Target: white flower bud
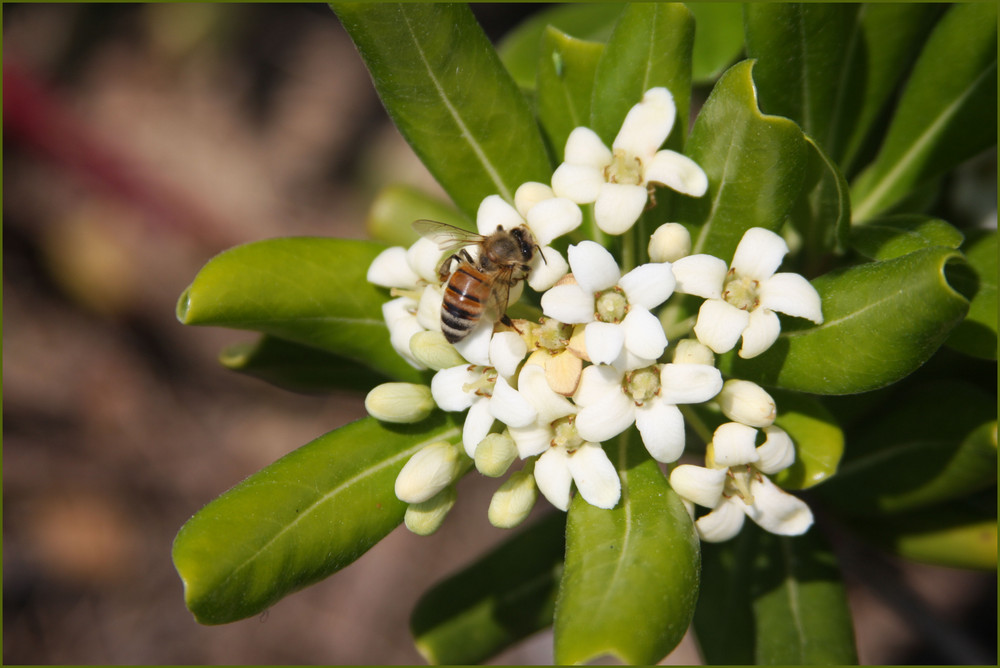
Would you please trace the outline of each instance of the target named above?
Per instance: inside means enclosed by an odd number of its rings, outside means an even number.
[[[486,436],[478,445],[475,452],[475,464],[477,469],[481,474],[491,477],[498,477],[504,475],[518,454],[516,445],[507,431],[500,433],[492,433]]]
[[[464,359],[452,345],[448,342],[440,331],[423,331],[412,335],[409,341],[410,351],[416,359],[430,369],[437,370],[458,366],[466,363]]]
[[[673,262],[688,255],[691,251],[692,243],[690,234],[684,226],[678,223],[666,223],[658,227],[651,236],[648,249],[650,259],[654,262]]]
[[[725,383],[717,398],[720,407],[725,416],[736,422],[755,427],[763,427],[771,425],[776,417],[776,405],[772,397],[762,388],[753,382],[735,379],[731,379]]]
[[[409,505],[404,516],[404,522],[408,530],[418,535],[426,536],[435,532],[441,525],[455,503],[457,496],[454,486],[449,486],[431,498],[421,503]]]
[[[424,385],[410,383],[394,382],[378,385],[369,392],[365,400],[365,406],[368,414],[381,421],[399,423],[416,423],[426,418],[435,407],[430,388]]]
[[[488,518],[491,524],[499,528],[511,528],[521,523],[528,515],[536,502],[538,493],[534,477],[531,473],[523,470],[514,473],[497,491],[492,498],[488,512]]]
[[[424,502],[430,499],[457,479],[463,469],[461,446],[444,441],[439,441],[424,447],[409,459],[400,472],[395,482],[395,495],[402,501],[413,504]]]
[[[713,366],[715,365],[715,356],[712,350],[707,346],[703,344],[696,339],[690,338],[678,341],[674,353],[673,362],[676,364],[699,364]]]

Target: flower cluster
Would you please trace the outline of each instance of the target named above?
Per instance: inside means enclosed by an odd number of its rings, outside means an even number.
[[[651,458],[671,466],[670,482],[696,518],[695,505],[709,509],[694,521],[703,541],[727,540],[739,530],[746,515],[771,532],[792,535],[807,531],[813,517],[804,502],[780,489],[768,477],[794,463],[795,447],[787,433],[773,424],[778,412],[771,396],[750,381],[723,378],[714,356],[732,350],[742,336],[741,357],[752,357],[765,351],[781,332],[777,312],[822,322],[819,296],[809,283],[797,274],[775,273],[789,249],[779,234],[760,228],[748,229],[729,264],[711,255],[692,254],[688,230],[678,223],[661,224],[648,241],[649,262],[623,273],[612,253],[590,239],[568,246],[565,257],[550,243],[582,225],[582,205],[591,205],[595,223],[607,234],[626,234],[650,205],[655,183],[696,198],[706,194],[709,180],[698,165],[679,153],[661,149],[677,116],[671,94],[664,88],[653,88],[629,112],[610,150],[589,128],[575,128],[566,143],[565,162],[556,169],[550,185],[528,182],[517,189],[513,206],[496,195],[483,199],[476,221],[480,236],[526,227],[535,250],[510,289],[508,303],[516,302],[524,285],[540,294],[541,319],[497,322],[502,313],[486,314],[458,342],[450,344],[441,330],[441,308],[455,310],[446,295],[453,256],[442,252],[456,248],[425,237],[408,248],[388,248],[373,261],[367,279],[392,291],[383,311],[393,348],[415,368],[435,371],[429,386],[390,383],[374,388],[365,402],[369,413],[382,421],[411,422],[425,418],[433,408],[466,413],[460,444],[443,441],[420,450],[402,469],[396,483],[396,496],[409,504],[405,524],[416,533],[430,533],[438,527],[455,500],[454,482],[473,465],[484,475],[500,478],[519,460],[524,464],[497,489],[488,512],[492,524],[513,527],[528,515],[540,492],[555,507],[567,510],[573,489],[589,504],[613,509],[622,497],[619,473],[601,445],[635,427]],[[675,464],[685,452],[687,406],[707,403],[731,420],[718,427],[706,447],[705,466]],[[676,292],[704,298],[690,337],[669,342],[658,314]],[[479,249],[467,244],[462,258],[476,266]]]

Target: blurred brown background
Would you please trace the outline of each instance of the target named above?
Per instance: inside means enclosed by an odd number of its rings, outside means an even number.
[[[184,607],[181,586],[170,561],[171,541],[185,519],[222,491],[305,442],[363,415],[362,396],[297,396],[225,370],[215,360],[222,346],[253,337],[247,333],[182,327],[173,316],[176,299],[209,257],[234,244],[287,234],[362,237],[366,209],[379,186],[398,181],[437,187],[388,121],[353,46],[326,5],[4,5],[3,358],[4,383],[3,516],[3,660],[5,664],[421,663],[408,634],[408,614],[422,591],[506,536],[486,522],[486,509],[495,483],[471,476],[460,485],[460,503],[438,535],[419,539],[400,528],[347,570],[283,601],[259,617],[220,627],[199,627]],[[843,550],[863,663],[995,662],[996,576],[901,564],[847,542]],[[540,6],[479,5],[474,9],[493,39]],[[544,633],[498,658],[501,663],[551,663],[551,638]],[[698,660],[693,643],[686,641],[667,661],[688,664]]]

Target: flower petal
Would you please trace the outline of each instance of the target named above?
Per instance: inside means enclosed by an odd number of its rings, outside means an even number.
[[[756,448],[760,459],[755,465],[757,469],[766,474],[771,474],[779,472],[794,463],[796,454],[794,443],[788,434],[782,429],[774,425],[769,425],[763,429],[766,436],[765,442]]]
[[[623,432],[631,426],[635,419],[635,403],[620,390],[617,392],[608,394],[605,401],[582,408],[576,417],[575,424],[578,433],[584,440],[597,443],[605,441]]]
[[[706,193],[708,186],[707,176],[700,166],[685,155],[665,148],[655,154],[644,170],[643,175],[645,181],[662,184],[678,192],[695,197],[701,197]]]
[[[410,311],[416,307],[413,300],[407,297],[401,297],[385,302],[382,306],[383,316],[390,333],[390,342],[394,350],[404,358],[413,368],[422,369],[427,368],[413,356],[409,345],[411,337],[424,330],[420,325],[416,316]]]
[[[584,407],[603,403],[613,394],[623,394],[622,387],[623,373],[612,367],[604,365],[596,365],[592,364],[583,369],[577,391],[573,398],[577,406]]]
[[[693,465],[683,464],[678,466],[670,473],[669,480],[671,487],[682,497],[704,507],[712,508],[716,506],[720,499],[724,488],[727,473],[727,469],[712,469]]]
[[[733,499],[725,499],[711,512],[696,520],[695,525],[701,540],[714,543],[727,541],[737,535],[744,524],[746,516],[742,502],[737,497]]]
[[[621,277],[617,284],[624,290],[630,304],[642,306],[646,309],[651,310],[666,301],[672,295],[676,283],[670,263],[648,263],[636,267]]]
[[[674,462],[683,454],[685,442],[684,418],[679,409],[658,399],[655,399],[635,408],[635,423],[646,448],[655,460],[666,463]]]
[[[804,534],[813,525],[813,515],[807,504],[797,497],[787,493],[766,477],[754,477],[750,484],[750,490],[754,500],[753,504],[745,507],[746,515],[761,527],[773,534],[790,536]]]
[[[535,481],[539,490],[553,506],[565,512],[569,507],[572,478],[569,468],[568,456],[565,450],[561,448],[550,448],[539,457],[536,462],[534,470]]]
[[[488,235],[494,233],[499,226],[506,230],[512,229],[526,223],[514,207],[497,194],[486,196],[482,201],[477,212],[477,228],[480,235]]]
[[[633,106],[626,115],[621,128],[612,145],[612,149],[622,149],[631,155],[647,161],[665,141],[673,127],[676,116],[676,107],[672,95],[666,88],[658,87],[646,91],[641,102]]]
[[[612,161],[612,153],[592,129],[585,127],[577,127],[568,135],[564,153],[564,161],[571,164],[588,166],[601,170]]]
[[[803,276],[793,273],[779,273],[774,275],[762,284],[760,290],[761,307],[798,317],[804,317],[818,324],[823,322],[821,299],[815,288]]]
[[[543,246],[530,263],[531,269],[527,279],[528,285],[537,292],[543,292],[553,287],[568,272],[569,266],[559,251],[549,246]]]
[[[429,238],[422,237],[411,245],[407,252],[407,262],[411,269],[421,278],[430,283],[435,283],[439,281],[438,269],[444,255],[437,243]]]
[[[645,209],[648,199],[648,190],[643,186],[639,185],[612,183],[606,183],[602,187],[596,199],[594,209],[594,216],[599,228],[607,234],[618,235],[622,234],[631,228]]]
[[[522,337],[515,332],[507,331],[494,334],[490,342],[489,351],[489,357],[490,365],[494,367],[502,377],[509,378],[516,372],[518,366],[527,353],[527,347]]]
[[[532,207],[526,218],[527,223],[533,234],[536,242],[541,246],[548,246],[552,240],[576,229],[582,222],[582,212],[579,206],[568,198],[556,197],[538,203]]]
[[[585,204],[595,202],[606,183],[602,170],[595,167],[565,162],[558,166],[552,177],[552,185],[553,191],[557,197],[566,198],[577,204]]]
[[[704,301],[700,309],[694,331],[699,341],[705,344],[716,353],[720,354],[731,350],[739,339],[749,322],[749,313],[733,306],[721,300],[712,299]]]
[[[772,276],[789,250],[786,242],[781,236],[765,228],[755,227],[747,230],[738,245],[735,252],[731,266],[742,277],[755,279],[763,281]]]
[[[763,353],[772,346],[780,333],[780,321],[775,313],[766,308],[759,307],[749,312],[748,324],[742,335],[742,345],[739,352],[740,358],[749,359]]]
[[[716,257],[704,254],[684,256],[672,263],[671,268],[676,280],[675,291],[686,294],[690,294],[708,299],[721,299],[722,289],[728,268],[724,261]]]
[[[457,351],[470,363],[482,366],[490,366],[489,355],[489,346],[493,333],[494,323],[487,318],[483,318],[463,339],[453,344]]]
[[[441,314],[443,298],[443,288],[435,284],[427,284],[421,294],[416,315],[417,321],[422,328],[428,330],[441,331]]]
[[[569,246],[567,252],[570,266],[577,283],[584,292],[592,294],[615,286],[621,277],[620,270],[614,258],[609,251],[594,241],[585,240],[578,244]]]
[[[524,427],[534,423],[537,417],[537,412],[523,395],[509,385],[501,375],[497,378],[492,397],[488,400],[490,412],[496,419],[511,427]]]
[[[465,451],[470,458],[474,458],[476,448],[489,432],[494,422],[494,417],[490,411],[490,401],[485,397],[476,397],[467,414],[463,429],[463,443]]]
[[[549,426],[536,423],[525,427],[518,428],[510,427],[508,431],[516,446],[518,455],[522,459],[541,454],[550,448],[553,432]]]
[[[594,321],[595,307],[593,292],[585,290],[578,285],[568,283],[553,287],[544,293],[541,298],[541,304],[544,315],[564,323],[576,324]]]
[[[755,462],[759,460],[759,455],[755,448],[755,440],[758,432],[755,428],[735,422],[729,422],[721,425],[715,430],[712,442],[715,466],[721,468],[733,467]]]
[[[660,391],[660,399],[669,404],[684,404],[701,403],[709,400],[716,396],[723,387],[723,380],[720,371],[714,366],[702,364],[667,363],[662,366],[660,377],[661,384]]]
[[[641,357],[654,360],[660,357],[667,346],[667,339],[659,319],[649,311],[641,307],[637,307],[630,310],[623,320],[620,327],[624,332],[624,346],[634,354]]]
[[[431,383],[432,396],[435,402],[442,410],[454,412],[465,410],[470,407],[476,398],[474,394],[463,389],[465,385],[473,383],[481,377],[481,372],[470,370],[467,364],[439,370],[433,377]]]
[[[560,418],[575,414],[578,409],[571,401],[552,390],[547,381],[544,368],[535,364],[526,364],[519,375],[518,380],[518,389],[535,409],[538,413],[538,422],[547,425]]]
[[[524,182],[516,191],[514,197],[515,207],[521,217],[527,219],[528,212],[537,204],[555,196],[551,187],[547,184],[536,182]]]
[[[609,364],[617,358],[624,344],[625,332],[623,327],[617,324],[600,322],[591,322],[586,325],[585,332],[585,343],[588,355],[591,361],[596,364]]]
[[[602,448],[594,443],[586,443],[569,455],[568,468],[580,494],[587,502],[596,507],[607,509],[613,508],[619,501],[621,494],[621,482],[617,471]]]
[[[394,246],[386,249],[377,255],[369,266],[366,277],[369,282],[384,287],[395,287],[404,288],[415,287],[420,277],[412,270],[407,261],[407,250],[400,246]]]

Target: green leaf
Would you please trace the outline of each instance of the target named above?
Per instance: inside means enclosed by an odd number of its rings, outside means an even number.
[[[771,392],[778,408],[778,415],[774,423],[790,435],[796,445],[796,458],[793,464],[774,476],[775,482],[787,489],[806,489],[825,481],[836,473],[844,450],[844,435],[833,416],[817,399],[797,393],[775,390]]]
[[[953,4],[935,28],[915,65],[875,162],[859,176],[853,185],[854,220],[866,220],[892,207],[920,184],[949,171],[963,161],[996,143],[997,93],[997,6],[993,3]]]
[[[874,219],[864,224],[854,226],[851,231],[851,246],[864,256],[876,260],[886,260],[902,256],[923,248],[940,247],[955,249],[960,247],[964,239],[963,233],[944,220],[920,214],[901,214]]]
[[[659,661],[679,643],[691,621],[697,594],[699,566],[699,544],[690,519],[679,497],[672,491],[656,462],[649,458],[637,437],[623,434],[610,447],[612,461],[616,463],[622,482],[622,499],[612,511],[591,506],[577,494],[568,515],[565,569],[556,606],[555,625],[555,660],[556,664],[581,663],[609,654],[628,664],[650,664]]]
[[[335,353],[362,363],[391,378],[413,382],[421,381],[422,376],[399,356],[390,345],[388,332],[380,308],[387,299],[386,292],[366,281],[367,267],[384,246],[373,242],[324,238],[299,237],[274,239],[242,245],[221,253],[206,264],[181,296],[177,306],[177,317],[183,324],[220,326],[269,334],[297,343]]]
[[[390,245],[409,246],[420,238],[412,226],[413,221],[420,219],[434,220],[472,231],[476,229],[475,224],[455,209],[453,205],[412,186],[401,184],[394,184],[385,187],[376,195],[371,205],[366,222],[366,229],[372,238]]]
[[[356,45],[371,74],[376,89],[392,120],[420,158],[463,212],[473,219],[483,198],[496,193],[512,203],[516,187],[527,181],[549,182],[551,166],[532,111],[466,4],[413,3],[409,4],[355,3],[332,3],[335,12]]]
[[[800,537],[773,536],[747,523],[737,538],[727,543],[703,545],[703,587],[695,617],[695,632],[708,664],[741,664],[750,663],[774,665],[857,664],[850,612],[834,555],[815,529]]]
[[[966,354],[985,359],[996,360],[998,345],[997,329],[998,325],[997,280],[998,273],[997,262],[997,233],[993,231],[974,240],[964,249],[966,258],[976,275],[976,284],[967,317],[955,329],[947,342],[948,346]]]
[[[729,69],[717,83],[698,116],[685,152],[704,169],[709,181],[708,192],[701,198],[680,198],[676,200],[675,219],[689,226],[693,242],[692,253],[707,253],[729,260],[745,231],[754,226],[778,231],[801,190],[807,159],[807,145],[800,128],[787,118],[762,115],[758,109],[751,72],[754,64],[750,61],[743,61]]]
[[[822,299],[824,324],[816,325],[803,320],[782,317],[782,331],[774,345],[761,355],[747,360],[739,358],[734,350],[719,357],[719,368],[726,374],[771,386],[817,394],[847,394],[872,390],[888,385],[908,375],[931,357],[968,310],[968,301],[949,284],[950,274],[966,266],[960,253],[949,249],[929,248],[890,260],[865,264],[826,274],[812,281]]]
[[[742,52],[744,44],[742,4],[725,2],[694,2],[687,5],[695,19],[695,36],[692,57],[692,79],[698,83],[708,83],[718,77],[726,67],[734,62]]]
[[[798,264],[802,274],[809,275],[819,273],[819,268],[827,264],[833,252],[842,252],[846,246],[851,220],[850,191],[847,181],[840,169],[816,142],[807,135],[805,139],[809,148],[809,162],[807,182],[815,182],[816,186],[803,188],[802,196],[790,213],[790,221],[801,238],[801,249]]]
[[[576,39],[550,26],[543,33],[538,70],[537,105],[539,119],[548,137],[556,158],[562,158],[567,138],[574,128],[588,125],[591,113],[591,98],[597,64],[604,48],[603,44]]]
[[[640,101],[647,90],[660,86],[666,87],[673,96],[678,111],[674,127],[665,144],[678,149],[684,144],[691,99],[691,56],[694,38],[694,19],[689,9],[680,3],[631,3],[623,9],[598,65],[594,84],[590,126],[609,147],[616,136],[629,109]]]
[[[559,5],[541,11],[526,20],[502,39],[498,47],[500,58],[518,85],[524,89],[533,90],[536,82],[542,36],[547,26],[551,26],[564,33],[580,39],[605,43],[610,35],[616,20],[624,5],[620,3],[589,3]]]
[[[435,586],[421,597],[412,613],[411,628],[420,654],[431,664],[467,665],[481,663],[531,634],[552,624],[557,588],[563,567],[565,520],[564,513],[551,513],[461,571]]]
[[[462,429],[439,411],[418,425],[384,425],[368,417],[327,434],[303,446],[240,483],[200,510],[182,527],[173,544],[173,562],[184,584],[186,604],[200,624],[223,624],[256,615],[285,596],[326,577],[354,561],[401,523],[406,505],[394,496],[394,480],[406,461],[422,447],[438,440],[457,440]]]

